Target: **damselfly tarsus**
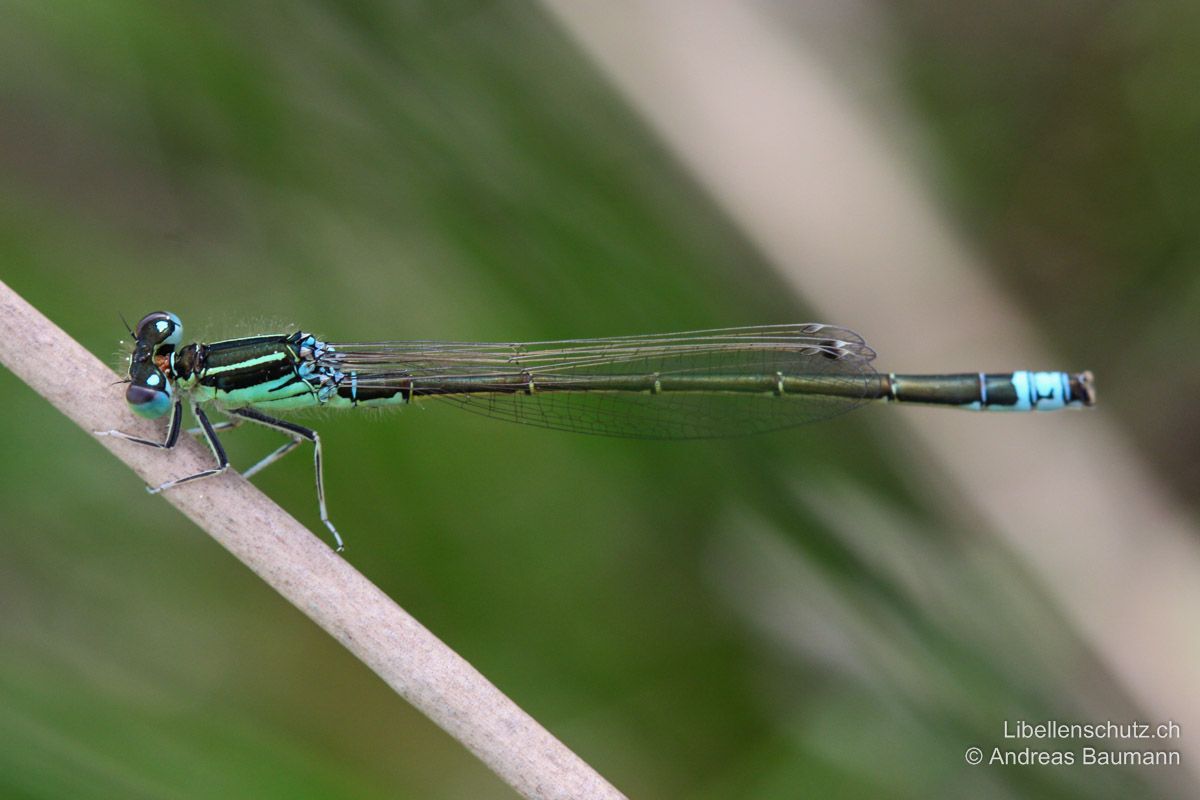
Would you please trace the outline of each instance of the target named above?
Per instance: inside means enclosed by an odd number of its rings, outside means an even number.
[[[581,433],[652,439],[708,438],[766,432],[834,416],[875,400],[942,405],[974,410],[1041,411],[1095,404],[1091,373],[1033,372],[914,375],[880,374],[871,366],[876,353],[853,330],[822,324],[759,326],[643,336],[506,344],[415,341],[332,344],[303,331],[182,345],[182,323],[175,314],[161,311],[146,315],[133,330],[126,399],[135,413],[153,419],[171,413],[165,439],[159,442],[112,430],[97,433],[169,450],[179,441],[185,395],[217,462],[215,467],[149,489],[156,492],[226,471],[230,463],[215,431],[249,421],[284,432],[291,439],[242,474],[248,478],[307,440],[313,444],[319,511],[340,552],[343,540],[329,518],[325,501],[321,439],[315,430],[268,415],[305,408],[404,405],[432,398],[490,417]],[[211,402],[231,419],[213,425],[201,407]]]

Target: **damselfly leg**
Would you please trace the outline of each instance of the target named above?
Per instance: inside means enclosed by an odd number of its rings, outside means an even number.
[[[330,519],[327,510],[323,477],[323,457],[322,446],[319,434],[314,430],[297,424],[267,416],[251,408],[241,408],[228,411],[238,417],[279,431],[291,436],[292,440],[277,449],[244,472],[242,476],[248,478],[278,460],[305,441],[313,442],[314,448],[314,464],[320,519],[334,537],[337,551],[341,552],[344,548],[343,540]]]
[[[113,429],[105,431],[94,431],[95,435],[117,438],[160,449],[171,449],[176,446],[181,429],[182,419],[182,404],[177,399],[173,404],[172,415],[164,441],[159,442],[132,435]]]
[[[196,404],[191,404],[191,410],[201,424],[197,431],[203,434],[217,461],[217,466],[182,478],[166,482],[154,487],[148,486],[146,491],[155,494],[180,484],[219,474],[227,469],[229,464],[225,451],[215,433],[215,428],[204,413]],[[177,445],[182,427],[182,404],[177,400],[173,405],[172,417],[164,441],[159,442],[132,435],[118,430],[96,431],[96,435],[113,437],[150,447],[171,450]]]
[[[221,474],[229,468],[229,461],[224,448],[216,434],[217,430],[230,430],[239,426],[244,419],[289,435],[292,439],[243,472],[242,476],[248,479],[287,454],[306,441],[314,444],[314,464],[320,519],[334,537],[337,551],[344,551],[344,542],[329,518],[325,496],[323,468],[323,452],[319,433],[309,428],[262,414],[250,408],[231,409],[226,412],[235,415],[235,419],[212,423],[198,405],[193,404],[190,408],[201,426],[188,430],[188,434],[201,434],[216,458],[217,466],[185,477],[169,481],[147,489],[152,495],[185,483]],[[182,407],[177,401],[165,441],[157,442],[115,430],[97,431],[96,435],[109,436],[160,449],[170,449],[176,446],[181,429]]]
[[[279,459],[308,439],[304,434],[296,434],[294,438],[263,458],[252,466],[239,474],[248,479]],[[245,419],[250,419],[249,415],[243,415],[233,411],[227,411],[238,415],[235,419],[213,423],[212,427],[214,431],[224,431],[233,430],[239,427]],[[187,429],[188,434],[194,436],[204,434],[203,428],[198,427]]]
[[[212,427],[214,431],[219,431],[232,430],[240,426],[241,420],[225,420],[213,423]],[[186,433],[193,436],[200,435],[204,433],[203,429],[198,426],[196,427],[187,429]]]
[[[191,407],[192,412],[200,423],[201,431],[217,462],[217,467],[204,470],[185,477],[169,481],[154,487],[148,487],[148,491],[153,495],[181,484],[221,474],[229,468],[229,461],[223,446],[217,436],[214,427],[202,410],[197,404],[193,403]]]

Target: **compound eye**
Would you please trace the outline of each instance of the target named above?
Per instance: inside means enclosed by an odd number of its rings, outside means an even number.
[[[180,318],[171,312],[161,311],[156,311],[145,316],[137,325],[135,329],[135,336],[140,341],[145,341],[156,346],[176,346],[182,341],[182,324]]]
[[[148,374],[145,378],[131,383],[126,392],[126,399],[132,410],[139,415],[148,418],[157,418],[166,413],[171,407],[171,389],[161,372],[155,370]]]

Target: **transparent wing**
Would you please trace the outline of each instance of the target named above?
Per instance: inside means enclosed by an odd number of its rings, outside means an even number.
[[[423,341],[334,344],[326,357],[342,373],[354,373],[360,389],[398,389],[414,399],[433,398],[485,416],[549,428],[600,435],[668,439],[734,436],[789,427],[847,412],[877,395],[878,377],[871,364],[875,354],[856,333],[822,323],[722,329],[657,335],[523,343],[466,343]],[[820,391],[801,391],[801,384]]]

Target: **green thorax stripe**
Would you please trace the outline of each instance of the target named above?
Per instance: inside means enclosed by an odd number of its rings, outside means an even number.
[[[206,345],[203,354],[203,361],[197,376],[197,384],[222,392],[229,392],[267,385],[279,386],[280,380],[291,376],[300,380],[297,370],[297,354],[288,341],[288,336],[273,335],[218,342]]]

